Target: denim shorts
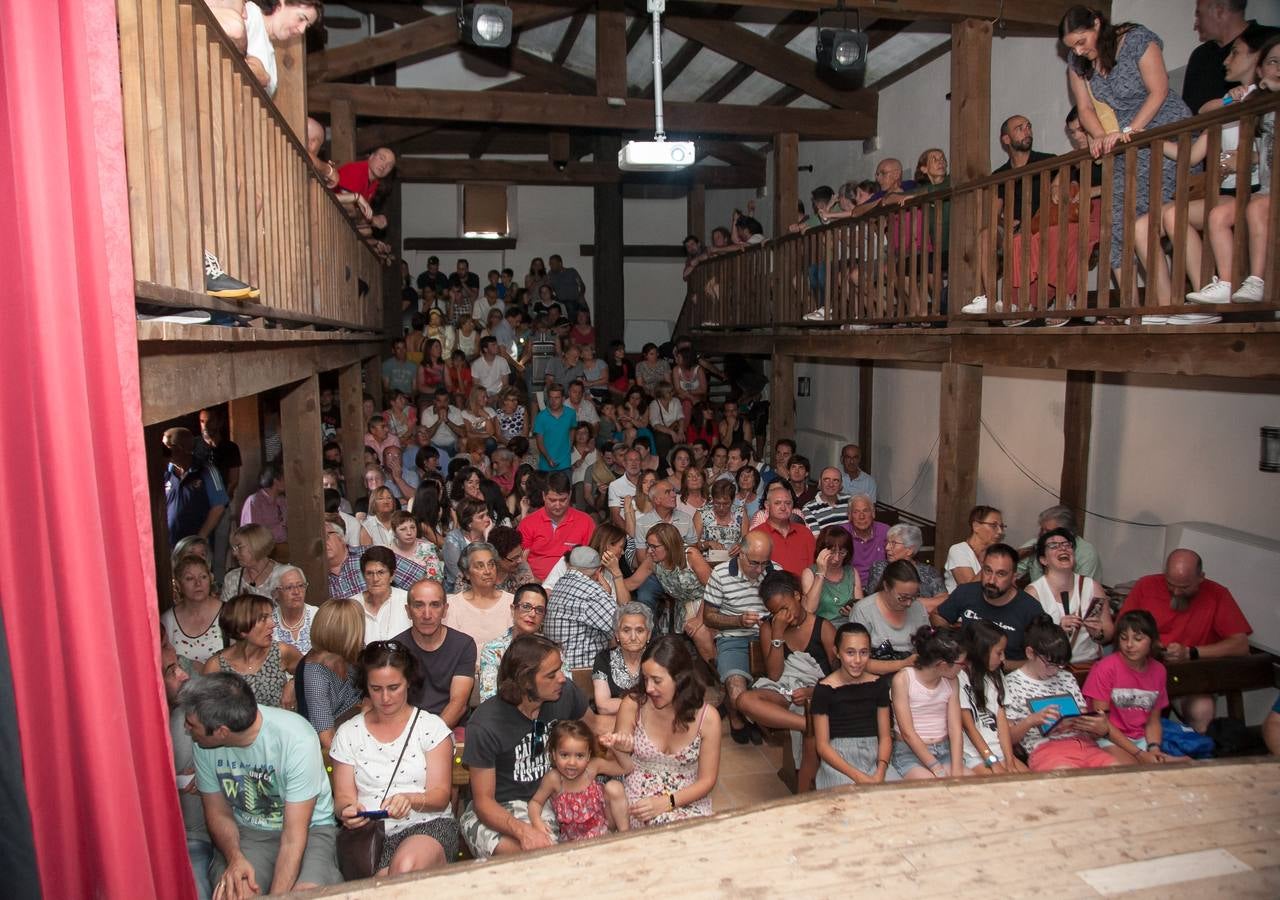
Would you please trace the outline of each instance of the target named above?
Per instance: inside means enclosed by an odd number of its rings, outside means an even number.
[[[920,760],[905,741],[895,737],[891,758],[890,775],[896,773],[899,778],[905,777],[906,773],[910,770],[918,767],[927,769],[925,762]],[[950,745],[948,738],[937,742],[926,744],[927,749],[936,759],[939,765],[949,770],[951,759]]]
[[[726,682],[731,677],[735,675],[743,677],[750,684],[753,679],[750,670],[750,645],[757,639],[753,636],[721,636],[716,639],[716,665],[718,674],[722,682]]]

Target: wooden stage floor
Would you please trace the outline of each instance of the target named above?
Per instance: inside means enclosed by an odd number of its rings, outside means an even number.
[[[366,882],[329,889],[320,896],[384,900],[418,897],[611,897],[859,898],[869,896],[973,898],[1031,897],[1280,897],[1280,760],[1261,759],[1099,772],[1078,772],[844,789],[790,798],[681,825],[553,849],[504,862],[458,864],[438,874]]]

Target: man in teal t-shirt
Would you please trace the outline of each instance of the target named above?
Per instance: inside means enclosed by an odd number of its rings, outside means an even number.
[[[209,871],[216,895],[219,882],[230,897],[246,893],[280,893],[342,882],[335,851],[337,832],[330,789],[317,736],[305,718],[275,707],[259,707],[246,681],[232,673],[216,673],[185,684],[178,695],[194,745],[196,783],[201,794],[209,836],[218,852]]]
[[[564,405],[564,387],[558,383],[554,383],[546,389],[547,406],[535,416],[533,430],[534,442],[538,452],[538,470],[544,472],[572,470],[572,433],[577,423],[576,413]]]

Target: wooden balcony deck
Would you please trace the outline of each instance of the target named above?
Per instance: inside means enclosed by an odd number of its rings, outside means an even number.
[[[436,874],[373,880],[329,889],[313,896],[389,900],[430,895],[548,897],[571,893],[592,898],[678,895],[683,898],[868,896],[978,898],[1048,895],[1064,898],[1115,896],[1170,898],[1215,896],[1275,898],[1280,890],[1280,763],[1270,759],[1119,769],[849,788],[804,795],[700,821],[547,850],[505,861],[456,864]]]

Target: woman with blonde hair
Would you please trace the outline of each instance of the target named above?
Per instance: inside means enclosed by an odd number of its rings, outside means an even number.
[[[161,615],[160,626],[179,655],[200,664],[204,663],[224,646],[219,620],[222,602],[212,591],[212,578],[208,561],[200,556],[191,553],[178,560],[173,575],[177,595],[174,606]]]
[[[339,720],[344,714],[360,704],[360,694],[351,683],[350,674],[364,647],[364,615],[358,603],[350,598],[336,599],[325,601],[317,610],[311,626],[311,649],[297,665],[294,671],[294,688],[298,714],[307,719],[316,731],[326,758]]]
[[[234,529],[231,533],[229,545],[238,567],[228,572],[224,580],[223,592],[226,597],[233,597],[243,593],[251,593],[271,600],[281,573],[281,566],[269,556],[276,545],[269,529],[262,525],[250,524]]]

